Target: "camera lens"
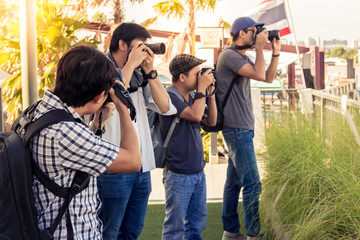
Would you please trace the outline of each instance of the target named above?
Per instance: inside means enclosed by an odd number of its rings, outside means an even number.
[[[278,40],[280,39],[279,34],[279,30],[272,30],[267,32],[269,33],[268,37],[268,40],[271,41],[273,40],[271,39],[275,39],[274,38]]]
[[[164,54],[166,50],[166,47],[164,43],[155,43],[151,44],[145,44],[145,46],[149,47],[154,53],[155,54]]]

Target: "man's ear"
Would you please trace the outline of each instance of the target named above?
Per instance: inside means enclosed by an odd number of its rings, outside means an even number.
[[[124,41],[120,39],[118,43],[119,45],[119,49],[122,51],[126,51],[128,46],[127,47],[127,43]]]
[[[184,73],[180,73],[179,77],[179,81],[184,82],[185,80],[186,75]]]
[[[105,94],[105,91],[102,91],[102,92],[94,97],[94,99],[95,103],[99,103],[101,99],[102,99]]]
[[[245,31],[241,30],[240,29],[239,36],[239,37],[244,38],[246,33]]]

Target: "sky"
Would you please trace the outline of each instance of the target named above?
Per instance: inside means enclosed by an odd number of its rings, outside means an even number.
[[[284,0],[289,3],[295,34],[298,41],[304,40],[308,37],[320,37],[320,40],[330,40],[335,39],[352,41],[356,39],[360,39],[360,0],[344,0],[340,1],[330,0]],[[263,0],[218,0],[216,9],[214,13],[210,13],[200,12],[197,16],[196,23],[198,27],[212,27],[218,25],[218,20],[221,16],[227,22],[231,24],[238,17],[243,16],[244,13],[262,1]],[[144,0],[143,3],[130,4],[129,1],[125,1],[126,21],[133,21],[140,23],[147,19],[155,16],[152,6],[159,2],[165,0]],[[159,23],[148,28],[173,31],[182,31],[185,26],[186,20],[179,24],[179,20],[168,20],[164,16]],[[293,35],[287,36],[290,40]]]

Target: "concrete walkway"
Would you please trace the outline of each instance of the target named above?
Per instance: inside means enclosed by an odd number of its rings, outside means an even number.
[[[223,190],[226,179],[227,161],[226,159],[222,159],[219,164],[206,164],[204,171],[205,171],[207,188],[207,201],[222,201],[223,195]],[[151,170],[152,191],[149,198],[149,203],[165,203],[165,193],[164,186],[162,182],[163,169],[156,169],[152,171]],[[257,157],[259,170],[262,179],[264,173],[264,169],[263,164],[261,158]]]

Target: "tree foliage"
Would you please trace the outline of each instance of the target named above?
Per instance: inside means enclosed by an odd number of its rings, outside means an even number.
[[[58,2],[55,4],[48,0],[37,0],[37,7],[36,16],[38,75],[39,95],[41,98],[46,89],[53,89],[55,81],[55,73],[57,64],[62,55],[68,50],[74,46],[81,44],[86,44],[96,46],[97,42],[87,36],[80,39],[76,36],[78,30],[87,26],[89,24],[79,15],[67,16],[63,11],[63,5]],[[7,14],[6,25],[0,28],[0,52],[3,52],[0,56],[0,69],[12,75],[2,82],[3,90],[4,108],[8,115],[8,122],[12,122],[18,115],[22,109],[22,89],[20,53],[20,30],[18,17],[10,17],[15,14],[6,10],[5,14]]]
[[[196,37],[195,33],[196,25],[196,13],[201,10],[206,11],[214,11],[216,4],[216,0],[166,0],[153,6],[154,9],[158,16],[166,16],[168,20],[172,17],[176,19],[183,20],[187,20],[187,27],[180,36],[182,41],[180,48],[180,52],[183,52],[187,43],[189,44],[190,53],[195,55],[195,41]],[[145,22],[149,23],[155,22],[159,19],[157,16]]]
[[[67,7],[69,7],[73,10],[81,13],[85,16],[88,17],[88,10],[97,7],[105,9],[105,8],[110,9],[112,9],[112,14],[114,15],[110,18],[109,16],[105,19],[111,19],[109,20],[116,24],[122,22],[125,18],[124,0],[80,0],[82,1],[76,0],[68,0]],[[133,4],[142,2],[145,0],[127,0]],[[97,13],[97,14],[99,18],[99,14],[107,14],[103,12],[101,13]]]
[[[353,58],[357,55],[357,51],[356,49],[352,49],[346,50],[342,47],[338,47],[325,54],[329,57],[336,57],[346,59],[355,59]]]

